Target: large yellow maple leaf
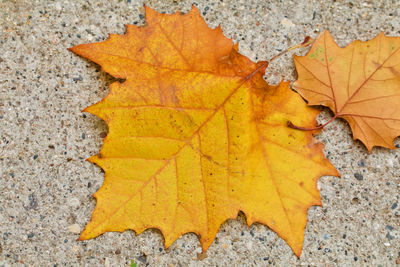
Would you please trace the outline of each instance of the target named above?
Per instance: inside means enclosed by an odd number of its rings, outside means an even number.
[[[293,87],[308,101],[309,105],[323,105],[328,107],[336,114],[328,123],[336,118],[343,118],[350,124],[353,134],[353,138],[362,141],[370,153],[375,145],[395,149],[393,141],[400,133],[400,37],[387,37],[382,33],[375,38],[366,42],[355,41],[346,47],[342,48],[337,45],[330,33],[326,31],[318,37],[307,55],[302,57],[294,57],[297,71],[299,76]]]
[[[132,229],[139,233],[149,228],[158,228],[164,234],[166,248],[184,233],[193,232],[199,236],[204,251],[211,245],[221,224],[228,219],[237,217],[239,211],[244,211],[249,225],[256,222],[265,224],[278,233],[291,247],[298,257],[301,252],[308,207],[321,204],[316,182],[321,175],[339,175],[322,154],[322,145],[314,141],[311,133],[298,131],[285,127],[288,119],[304,125],[313,126],[318,112],[308,107],[299,96],[290,90],[284,81],[278,86],[268,86],[263,77],[267,62],[254,63],[238,53],[231,40],[224,37],[220,28],[209,29],[196,8],[186,15],[178,13],[172,15],[160,14],[146,7],[147,26],[141,27],[128,25],[126,36],[112,35],[104,42],[74,46],[72,51],[101,65],[105,71],[118,78],[127,79],[122,83],[116,82],[111,85],[110,94],[101,101],[85,110],[105,120],[110,129],[99,155],[88,159],[101,167],[105,172],[104,184],[96,194],[97,204],[91,221],[81,235],[81,240],[95,237],[107,231],[121,231]]]

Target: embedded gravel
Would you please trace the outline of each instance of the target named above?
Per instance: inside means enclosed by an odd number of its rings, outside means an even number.
[[[267,265],[392,266],[400,263],[400,151],[376,148],[370,155],[360,142],[353,141],[349,126],[339,119],[326,127],[317,137],[325,146],[325,154],[342,175],[342,178],[324,177],[318,181],[324,207],[314,207],[309,210],[303,253],[300,259],[296,258],[286,243],[265,226],[257,224],[247,228],[242,215],[223,224],[213,244],[203,255],[197,238],[194,234],[185,234],[168,249],[164,249],[162,236],[158,230],[148,230],[137,237],[132,230],[121,233],[108,233],[88,241],[77,241],[77,237],[90,218],[95,205],[92,195],[102,184],[104,175],[100,168],[84,160],[90,156],[97,154],[107,133],[107,127],[102,120],[80,111],[104,97],[113,78],[101,71],[100,67],[69,52],[67,48],[78,44],[104,40],[111,33],[124,34],[124,24],[144,25],[145,17],[142,1],[87,1],[83,0],[67,1],[2,0],[0,7],[0,266],[129,266],[132,260],[139,266],[237,266]],[[307,36],[315,37],[328,28],[342,47],[356,39],[369,40],[382,31],[393,36],[400,36],[400,2],[380,0],[370,1],[331,1],[299,0],[294,1],[196,0],[195,4],[210,27],[221,25],[224,34],[239,44],[240,52],[253,60],[267,60],[287,48],[302,41]],[[291,52],[272,62],[266,74],[268,82],[275,83],[281,79],[294,80],[296,76]],[[194,2],[154,0],[144,3],[160,12],[189,11]],[[319,121],[326,121],[331,115],[324,109]],[[305,53],[307,49],[293,51],[299,55]]]

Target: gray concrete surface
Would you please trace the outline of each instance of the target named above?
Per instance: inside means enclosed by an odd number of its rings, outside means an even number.
[[[112,78],[100,71],[100,67],[67,51],[68,47],[78,44],[103,40],[111,33],[124,33],[124,23],[142,25],[145,21],[142,1],[87,1],[83,0],[67,1],[1,0],[0,8],[0,265],[29,266],[126,266],[134,259],[139,266],[236,266],[266,265],[371,266],[394,266],[400,262],[400,171],[399,150],[376,149],[369,155],[361,143],[353,141],[348,125],[339,120],[326,127],[318,137],[326,146],[325,153],[342,174],[343,178],[323,177],[319,183],[324,207],[310,208],[302,257],[298,260],[287,245],[273,232],[263,225],[245,226],[243,217],[224,223],[214,243],[203,257],[198,255],[200,248],[196,235],[186,234],[165,251],[160,231],[149,230],[137,237],[131,230],[124,233],[107,233],[95,239],[83,242],[76,241],[79,232],[90,219],[96,201],[90,196],[102,185],[103,173],[99,168],[83,159],[98,153],[107,129],[106,124],[94,116],[80,113],[83,108],[96,102],[106,95]],[[286,48],[303,40],[306,35],[314,36],[328,28],[341,46],[357,39],[368,40],[381,31],[400,37],[400,2],[380,0],[372,1],[315,1],[311,0],[291,1],[217,1],[197,0],[196,4],[211,28],[221,24],[224,34],[240,44],[240,52],[254,60],[268,59]],[[268,81],[275,82],[283,75],[288,81],[296,78],[291,54],[287,54],[274,62],[267,71]],[[145,1],[149,6],[163,12],[188,11],[193,3],[188,1],[159,1]],[[330,114],[324,110],[320,121],[326,121]],[[306,53],[304,49],[297,54]]]

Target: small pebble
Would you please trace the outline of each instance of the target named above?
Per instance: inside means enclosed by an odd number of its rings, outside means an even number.
[[[388,225],[384,228],[390,231],[392,231],[394,228],[392,226]]]
[[[207,252],[202,252],[204,253],[197,253],[197,260],[201,261],[208,257]]]
[[[82,76],[79,75],[78,77],[74,77],[73,80],[73,81],[77,82],[78,81],[82,81],[83,80]]]
[[[290,20],[286,18],[285,18],[281,20],[281,24],[285,26],[291,27],[295,27],[295,24]]]
[[[393,167],[394,165],[392,159],[388,159],[387,162],[387,163],[389,167]]]
[[[358,163],[358,166],[363,167],[365,167],[365,162],[362,158]]]
[[[359,173],[354,173],[354,177],[358,180],[360,181],[363,180],[363,175]]]
[[[394,236],[389,233],[387,233],[386,236],[387,239],[391,240],[395,238]]]
[[[137,260],[143,263],[146,263],[147,259],[147,256],[146,255],[142,255],[138,257]]]
[[[329,235],[328,234],[324,234],[323,236],[324,240],[329,240]]]
[[[68,227],[69,232],[76,234],[79,234],[81,231],[80,226],[77,224],[73,224]]]
[[[68,202],[69,206],[70,206],[74,208],[75,208],[79,207],[80,203],[79,199],[75,198],[71,198]]]

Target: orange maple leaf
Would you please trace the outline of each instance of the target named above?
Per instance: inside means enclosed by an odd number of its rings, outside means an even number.
[[[101,101],[85,110],[105,120],[110,129],[99,155],[88,159],[100,166],[105,172],[104,184],[96,194],[97,204],[91,221],[81,235],[81,240],[95,237],[107,231],[121,231],[132,229],[139,233],[149,228],[158,228],[164,234],[166,248],[184,233],[193,232],[199,235],[203,250],[207,249],[213,241],[221,224],[228,219],[237,217],[239,210],[246,214],[248,224],[259,222],[267,225],[281,236],[291,247],[297,256],[301,254],[308,207],[321,204],[316,182],[321,175],[339,175],[324,157],[321,144],[314,142],[311,133],[296,131],[285,126],[288,119],[310,126],[314,125],[317,112],[306,105],[299,96],[290,90],[287,83],[282,82],[279,86],[268,86],[263,77],[267,62],[254,63],[238,53],[231,40],[224,37],[220,28],[209,29],[196,8],[186,15],[178,13],[172,15],[160,14],[146,7],[147,26],[141,27],[128,25],[126,36],[112,35],[104,42],[74,46],[72,51],[101,65],[105,71],[118,78],[127,79],[122,83],[116,82],[111,85],[110,94]]]
[[[337,45],[330,33],[326,31],[317,38],[308,54],[302,57],[295,56],[294,59],[299,78],[293,85],[294,89],[298,92],[307,100],[309,105],[321,105],[329,107],[335,114],[331,120],[316,128],[321,128],[336,118],[343,118],[350,124],[353,134],[353,138],[362,141],[370,153],[375,145],[394,149],[393,141],[400,133],[400,37],[387,37],[382,33],[375,38],[367,42],[355,41],[343,49]]]

